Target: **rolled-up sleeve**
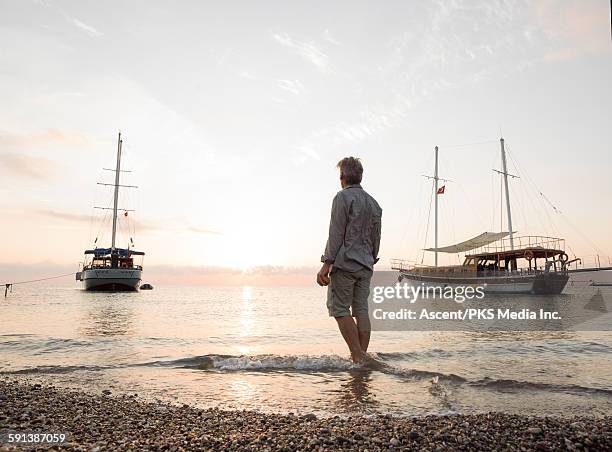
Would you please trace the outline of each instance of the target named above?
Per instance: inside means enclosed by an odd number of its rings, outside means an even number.
[[[323,258],[324,262],[333,264],[335,261],[339,251],[343,245],[348,218],[348,206],[343,196],[339,192],[334,198],[332,205],[331,216],[329,230],[329,234]]]

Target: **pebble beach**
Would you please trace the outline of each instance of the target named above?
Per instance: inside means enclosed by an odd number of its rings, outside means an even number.
[[[91,451],[114,450],[284,450],[416,450],[431,451],[456,450],[612,450],[612,417],[531,417],[492,412],[470,415],[395,417],[386,415],[319,418],[313,414],[297,415],[266,414],[249,411],[226,411],[212,408],[203,410],[187,405],[172,405],[145,401],[134,395],[116,395],[107,390],[97,394],[58,388],[49,384],[34,383],[15,379],[0,380],[0,433],[3,439],[1,450],[54,450],[76,450]],[[62,445],[9,444],[6,440],[7,432],[65,432],[68,436],[67,443]]]

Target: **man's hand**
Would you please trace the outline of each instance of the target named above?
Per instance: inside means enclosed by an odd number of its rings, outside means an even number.
[[[331,268],[331,264],[327,263],[324,263],[321,268],[317,274],[317,283],[321,286],[325,286],[329,285],[330,281],[329,273],[330,273]]]

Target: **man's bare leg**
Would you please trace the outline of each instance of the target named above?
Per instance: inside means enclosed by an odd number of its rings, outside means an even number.
[[[335,317],[341,333],[350,350],[351,356],[354,363],[359,363],[363,362],[365,353],[361,348],[359,334],[357,326],[355,322],[351,316]]]
[[[359,316],[355,317],[356,322],[357,326],[359,339],[360,347],[363,353],[366,353],[369,345],[371,332],[371,326],[369,317],[366,315],[364,316]]]

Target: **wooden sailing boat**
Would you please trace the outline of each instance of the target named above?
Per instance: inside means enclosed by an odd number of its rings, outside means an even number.
[[[433,176],[429,176],[434,182],[435,218],[434,247],[425,249],[434,253],[434,266],[412,265],[403,260],[396,259],[392,260],[392,269],[399,271],[399,281],[407,280],[413,283],[436,287],[459,286],[482,286],[485,293],[550,294],[558,294],[562,292],[569,278],[568,265],[578,259],[570,261],[565,251],[565,241],[559,238],[540,236],[515,236],[512,225],[511,206],[508,185],[508,176],[517,177],[508,173],[503,137],[501,140],[502,170],[497,172],[503,176],[507,215],[507,231],[499,232],[485,232],[468,240],[449,246],[438,247],[438,196],[440,192],[438,170],[438,146],[435,147],[435,168]],[[462,265],[438,266],[438,255],[440,253],[464,253],[464,261]]]
[[[115,184],[98,183],[102,185],[114,187],[112,230],[111,248],[93,248],[85,251],[85,260],[81,271],[76,273],[76,279],[83,282],[84,290],[136,291],[139,287],[143,268],[142,261],[145,253],[132,249],[129,244],[127,248],[120,248],[116,246],[118,210],[124,211],[126,215],[133,210],[125,209],[118,209],[119,187],[137,188],[136,186],[126,185],[120,185],[121,161],[122,144],[121,133],[119,133],[118,140],[116,166],[114,170],[104,168],[106,170],[115,172]],[[99,209],[110,210],[104,207],[95,207]],[[139,263],[134,261],[139,258]]]

